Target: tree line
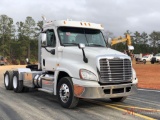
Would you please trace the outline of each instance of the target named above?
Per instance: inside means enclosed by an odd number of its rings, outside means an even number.
[[[14,22],[12,18],[6,15],[0,15],[0,56],[4,56],[10,63],[21,64],[25,64],[25,58],[29,58],[32,63],[36,62],[38,58],[38,36],[42,28],[44,22],[40,21],[36,22],[33,18],[29,16],[23,21]],[[132,43],[134,47],[135,48],[134,53],[159,53],[160,51],[160,41],[159,43],[160,37],[160,32],[156,31],[153,31],[150,35],[145,32],[139,33],[140,32],[136,31],[133,33],[128,30],[123,34],[130,34],[132,39]],[[127,50],[127,46],[123,43],[119,43],[111,47],[114,49],[121,51]],[[112,34],[107,32],[108,36],[106,37],[108,37]]]
[[[26,17],[25,21],[19,21],[14,24],[14,20],[6,15],[0,15],[0,56],[2,56],[6,58],[10,63],[21,64],[25,64],[25,59],[28,58],[29,58],[31,62],[36,62],[38,57],[37,55],[38,47],[38,36],[43,25],[43,23],[42,21],[38,21],[37,24],[34,19],[31,17],[30,16]]]

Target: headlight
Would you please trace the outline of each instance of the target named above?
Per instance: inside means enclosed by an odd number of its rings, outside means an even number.
[[[95,74],[89,71],[84,69],[80,69],[79,74],[81,79],[92,80],[97,80],[97,78]]]
[[[133,72],[132,81],[133,84],[137,84],[138,82],[138,78],[137,78],[135,70],[132,68],[132,74]]]

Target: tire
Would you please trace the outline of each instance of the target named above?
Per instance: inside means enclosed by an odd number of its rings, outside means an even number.
[[[18,71],[14,71],[12,79],[13,81],[13,88],[14,92],[19,93],[21,93],[23,90],[23,80],[19,80],[19,75]]]
[[[4,85],[7,91],[8,90],[13,90],[13,83],[12,79],[13,75],[13,71],[6,71],[4,75]]]
[[[71,80],[71,78],[67,77],[63,77],[65,78],[61,78],[58,84],[57,88],[57,92],[58,100],[62,107],[67,108],[73,108],[77,106],[79,100],[80,99],[74,96],[74,91],[73,84]]]
[[[112,102],[122,102],[128,97],[119,97],[117,98],[110,98]]]
[[[146,60],[144,59],[143,58],[143,63],[146,64]]]
[[[155,63],[151,61],[151,64],[153,64]]]

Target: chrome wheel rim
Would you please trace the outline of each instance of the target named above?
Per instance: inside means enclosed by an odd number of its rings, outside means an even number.
[[[66,103],[69,99],[70,93],[68,85],[64,84],[62,84],[59,91],[59,94],[62,102]]]
[[[14,76],[13,79],[13,86],[16,90],[17,86],[18,80],[16,76]]]
[[[5,76],[5,85],[8,86],[9,84],[9,75],[7,73]]]

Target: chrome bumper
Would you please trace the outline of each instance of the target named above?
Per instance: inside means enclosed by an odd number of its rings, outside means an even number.
[[[74,93],[76,97],[83,98],[93,99],[102,98],[112,98],[121,97],[128,96],[135,93],[137,90],[137,88],[135,84],[129,83],[131,84],[127,84],[111,85],[107,85],[96,87],[86,87],[85,85],[85,87],[77,85],[74,85]]]

